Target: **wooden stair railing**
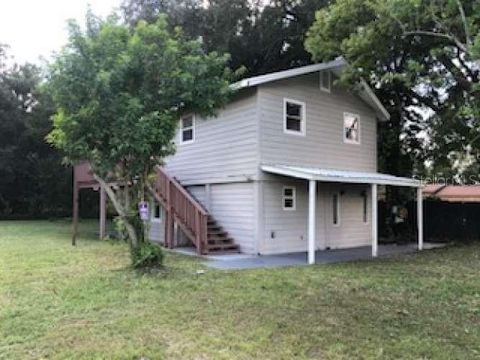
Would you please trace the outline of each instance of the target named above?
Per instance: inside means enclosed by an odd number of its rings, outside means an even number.
[[[157,176],[155,186],[156,197],[162,204],[166,210],[166,218],[165,243],[167,247],[174,248],[173,231],[174,220],[181,227],[183,231],[196,247],[198,253],[205,254],[208,252],[208,224],[209,214],[197,200],[193,198],[183,186],[175,179],[167,174],[163,168],[157,166],[156,170]]]

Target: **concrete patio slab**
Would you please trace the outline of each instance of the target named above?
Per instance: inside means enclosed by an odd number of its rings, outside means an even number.
[[[307,266],[307,255],[305,251],[300,253],[292,253],[277,255],[267,255],[259,256],[238,254],[240,255],[228,255],[204,256],[208,260],[205,264],[210,267],[218,269],[231,270],[266,268],[292,266]],[[345,249],[316,251],[316,264],[324,264],[364,260],[368,260],[372,259],[370,246]],[[412,253],[417,251],[416,244],[397,245],[393,244],[391,245],[379,245],[379,257],[384,257],[407,253]],[[426,250],[446,246],[443,244],[438,244],[426,243],[423,248]]]

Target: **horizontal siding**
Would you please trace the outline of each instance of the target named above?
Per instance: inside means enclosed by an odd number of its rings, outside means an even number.
[[[263,196],[264,236],[263,243],[261,247],[263,254],[268,254],[303,251],[307,250],[307,222],[308,218],[307,209],[307,181],[291,181],[287,180],[280,182],[265,182],[263,188]],[[282,207],[282,194],[283,186],[296,186],[296,210],[292,211],[285,211]]]
[[[318,83],[318,74],[312,74],[291,79],[279,81],[264,85],[259,88],[258,98],[260,117],[260,137],[261,163],[279,163],[339,169],[369,171],[376,171],[377,167],[376,146],[376,119],[373,111],[356,96],[338,87],[333,87],[331,93],[320,91]],[[306,136],[289,135],[283,132],[283,98],[303,101],[306,105]],[[343,115],[345,111],[361,115],[360,127],[361,145],[343,143]]]
[[[218,116],[213,118],[203,119],[198,116],[195,117],[195,142],[187,144],[179,144],[179,131],[177,132],[176,141],[177,152],[166,161],[167,170],[184,184],[201,184],[219,182],[227,182],[239,177],[245,179],[255,176],[258,172],[258,118],[256,96],[255,89],[243,92],[223,109],[219,111]]]
[[[240,247],[242,252],[254,254],[256,251],[256,244],[254,240],[254,187],[252,182],[246,183],[215,184],[211,186],[210,197],[210,212],[217,221],[230,235]]]
[[[371,216],[370,195],[368,190],[369,186],[363,185],[346,185],[337,184],[328,186],[327,187],[324,200],[324,214],[326,215],[325,240],[325,246],[332,249],[356,247],[361,246],[371,245],[371,227],[370,218]],[[340,224],[337,226],[333,225],[333,192],[337,192],[344,193],[340,195]],[[362,191],[368,191],[367,223],[363,223],[363,199],[361,195]]]
[[[187,188],[188,192],[200,203],[206,208],[207,208],[205,186],[190,186],[188,187]]]
[[[159,221],[150,221],[149,226],[150,226],[149,231],[149,239],[152,241],[158,242],[163,244],[164,243],[165,235],[165,211],[163,207],[161,207],[161,220]],[[151,212],[154,209],[150,209]]]
[[[264,236],[261,247],[261,253],[270,254],[306,251],[308,246],[308,185],[306,181],[294,181],[283,178],[281,181],[265,181],[263,188],[263,196]],[[361,195],[362,190],[366,190],[367,186],[348,185],[323,183],[319,182],[317,186],[316,219],[316,249],[335,248],[346,248],[367,245],[371,245],[371,230],[370,225],[363,222],[363,205]],[[282,190],[284,186],[295,186],[297,194],[296,211],[286,211],[282,209]],[[333,226],[333,196],[334,192],[343,192],[340,198],[340,226]],[[370,203],[368,209],[368,219],[370,216]]]

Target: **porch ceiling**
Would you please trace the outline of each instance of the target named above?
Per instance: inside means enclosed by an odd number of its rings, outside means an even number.
[[[398,186],[417,187],[421,187],[421,181],[410,178],[400,177],[391,175],[372,172],[362,172],[338,170],[297,166],[270,164],[264,164],[260,166],[262,170],[269,173],[297,178],[327,182],[355,183],[360,184],[373,184]]]

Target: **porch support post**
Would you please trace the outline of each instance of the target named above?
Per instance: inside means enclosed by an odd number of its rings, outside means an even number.
[[[166,196],[165,219],[165,237],[164,244],[165,242],[165,247],[169,248],[173,248],[174,228],[173,207],[171,201],[172,201],[171,196],[171,184],[169,179],[167,179],[166,186]]]
[[[309,180],[309,195],[308,218],[308,264],[315,264],[315,243],[316,221],[316,180]]]
[[[372,234],[372,257],[378,257],[378,209],[377,205],[378,203],[377,188],[377,184],[371,184],[371,222],[372,230],[371,228]]]
[[[105,190],[101,187],[100,188],[100,223],[99,236],[100,240],[101,240],[105,239],[106,235],[106,194]]]
[[[418,250],[423,250],[423,192],[421,187],[417,187],[417,219],[418,241]]]

